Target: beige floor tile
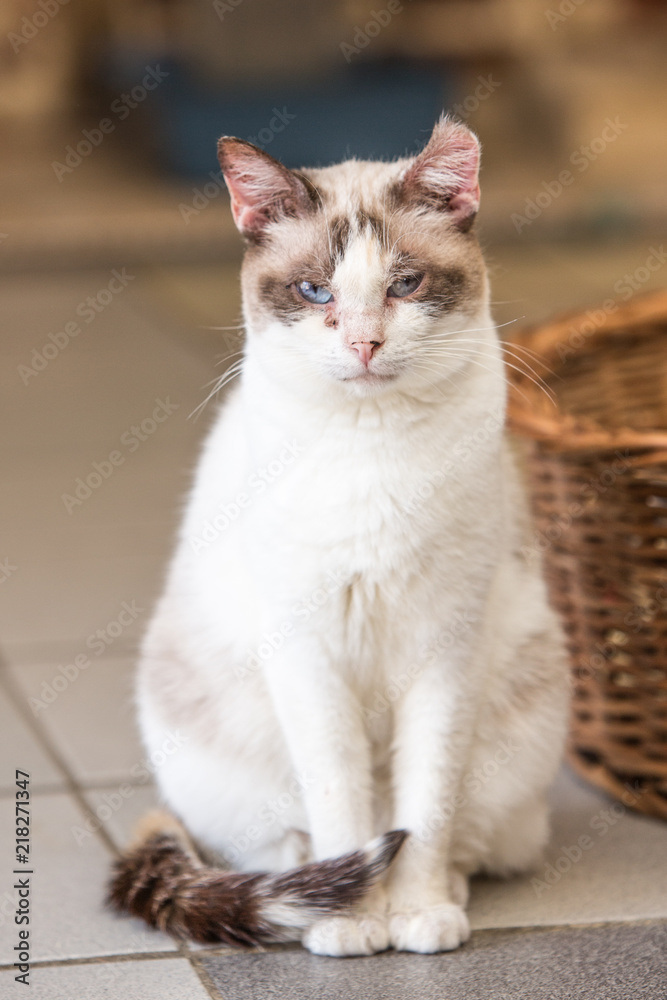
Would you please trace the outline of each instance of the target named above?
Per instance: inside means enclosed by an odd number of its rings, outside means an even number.
[[[26,661],[50,641],[78,643],[113,617],[116,605],[136,597],[145,603],[154,599],[199,448],[212,411],[198,421],[187,417],[206,394],[205,383],[217,373],[209,350],[191,349],[188,331],[197,324],[170,316],[170,304],[160,304],[156,289],[144,290],[140,276],[51,360],[44,370],[24,384],[16,368],[31,363],[32,353],[76,318],[79,305],[109,279],[104,271],[55,277],[31,276],[0,280],[0,296],[7,328],[0,409],[4,490],[0,499],[0,521],[13,527],[0,554],[14,569],[4,586],[0,625],[9,658]],[[157,400],[168,400],[179,407],[170,413],[163,407],[154,421]],[[91,486],[76,482],[93,475]],[[131,428],[148,421],[138,435]],[[108,459],[114,451],[116,466]]]
[[[533,875],[505,881],[474,880],[470,909],[471,924],[475,928],[517,927],[588,923],[667,917],[667,828],[664,823],[638,814],[581,783],[564,768],[553,790],[552,838],[543,863]]]
[[[32,790],[56,789],[64,787],[64,777],[19,715],[4,690],[0,686],[0,759],[5,763],[0,776],[0,794],[14,795],[15,787],[14,769],[19,769],[29,774]]]
[[[139,742],[135,725],[132,695],[134,668],[133,661],[95,658],[82,670],[72,661],[64,665],[69,668],[69,678],[53,663],[8,668],[19,685],[31,709],[37,713],[38,721],[77,781],[86,786],[121,784],[140,781],[145,754]]]
[[[76,652],[89,652],[89,641],[100,629],[106,633],[108,625],[118,619],[124,605],[136,604],[141,610],[133,624],[123,628],[118,647],[133,650],[148,620],[149,611],[158,593],[162,576],[162,562],[166,562],[167,551],[151,559],[138,548],[135,555],[122,555],[105,560],[84,557],[64,562],[40,562],[36,552],[26,556],[14,586],[7,590],[3,610],[5,657],[10,662],[35,662],[36,657],[53,659],[57,655],[73,656]],[[60,652],[56,655],[49,645],[54,640]],[[123,616],[129,621],[129,613]]]
[[[26,385],[18,370],[77,314],[80,304],[107,287],[110,271],[0,279],[6,333],[0,384],[3,478],[0,521],[12,527],[0,555],[17,567],[4,585],[0,625],[9,672],[26,699],[57,695],[44,709],[36,705],[38,723],[77,781],[87,788],[86,801],[112,841],[122,847],[138,817],[155,803],[156,793],[136,731],[131,699],[134,652],[157,595],[201,440],[214,412],[212,405],[198,422],[187,417],[206,394],[206,383],[225,370],[215,361],[237,347],[235,331],[212,331],[207,326],[234,326],[238,316],[237,264],[175,267],[142,271]],[[667,836],[663,825],[620,809],[564,773],[554,792],[554,831],[543,869],[532,879],[475,881],[470,912],[474,928],[528,927],[667,916]],[[63,794],[35,798],[35,841],[40,849],[39,882],[35,884],[35,959],[171,950],[172,943],[134,923],[106,915],[99,906],[109,861],[103,842],[91,834],[78,847],[71,829],[82,823],[75,801]],[[613,286],[644,263],[651,247],[638,240],[621,247],[514,246],[491,248],[494,309],[498,322],[538,320],[557,311],[592,306],[618,295]],[[104,996],[197,998],[206,995],[189,966],[180,960],[33,970],[33,994],[52,1000]],[[0,727],[5,757],[19,755],[37,781],[50,788],[59,773],[0,696]],[[69,514],[62,498],[116,449],[124,460]],[[133,425],[151,416],[156,400],[168,395],[179,407],[132,451],[123,436]],[[106,631],[125,603],[141,608],[133,622],[111,637]],[[59,669],[85,654],[91,663],[75,679]],[[95,640],[98,629],[113,639],[98,655]],[[643,289],[666,283],[659,269]],[[514,323],[501,336],[512,339]]]
[[[35,796],[31,802],[31,855],[34,859],[31,878],[31,959],[35,961],[176,950],[171,938],[147,928],[141,921],[117,916],[105,910],[103,903],[112,858],[100,839],[86,825],[86,819],[71,796],[62,793]],[[2,856],[10,860],[14,853],[10,835],[13,831],[13,803],[9,800],[0,801]],[[2,962],[10,961],[14,943],[14,925],[6,923],[2,930]],[[3,895],[3,916],[10,908],[16,892],[9,887],[9,899]]]
[[[63,478],[85,471],[88,461],[101,460],[105,451],[120,450],[127,464],[134,455],[172,450],[179,433],[196,442],[202,429],[186,417],[203,397],[205,383],[215,376],[215,354],[207,358],[191,348],[193,322],[169,320],[166,309],[160,316],[160,326],[150,313],[155,311],[142,288],[142,276],[136,275],[136,286],[128,286],[88,324],[78,311],[89,295],[102,294],[110,273],[95,272],[56,279],[42,276],[0,280],[0,296],[7,333],[3,336],[2,415],[11,419],[3,424],[2,453],[10,461],[9,478],[23,480],[35,466],[48,474],[64,459]],[[168,397],[178,408],[165,418],[160,411],[156,427],[143,435],[145,440],[131,442],[131,427],[151,418],[157,401]],[[68,338],[67,323],[77,323],[81,332]]]
[[[150,810],[160,807],[161,804],[157,788],[146,779],[146,784],[126,786],[124,795],[120,794],[121,802],[113,789],[92,789],[84,792],[84,797],[92,810],[103,822],[104,828],[113,842],[120,851],[124,850],[131,838],[135,827],[139,820]]]
[[[147,619],[173,545],[178,515],[175,509],[172,517],[130,521],[116,525],[86,524],[66,526],[47,532],[43,549],[29,528],[13,531],[9,548],[17,570],[3,585],[1,620],[5,659],[11,663],[62,659],[102,643],[112,655],[133,654]],[[135,600],[143,610],[133,623],[123,611],[123,603]],[[119,614],[126,622],[120,633],[117,623]]]
[[[209,994],[202,985],[195,971],[185,959],[167,958],[149,961],[105,962],[79,965],[39,968],[32,970],[30,981],[30,996],[32,1000],[119,1000],[208,1000]],[[7,991],[4,996],[14,996],[10,989],[16,984],[4,981],[10,979],[11,973],[1,973],[0,983]]]

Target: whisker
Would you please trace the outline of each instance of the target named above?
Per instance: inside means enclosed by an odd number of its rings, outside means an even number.
[[[497,374],[494,370],[483,364],[478,360],[478,356],[486,356],[480,352],[480,355],[474,355],[472,351],[464,354],[458,354],[452,351],[446,351],[441,353],[437,359],[440,364],[444,367],[444,363],[442,360],[443,355],[448,355],[457,360],[468,361],[473,364],[492,374]],[[554,399],[550,389],[536,380],[517,369],[522,374],[535,384],[537,388],[544,392],[548,399],[553,403]],[[527,403],[529,400],[525,393],[514,383],[510,382],[508,378],[504,377],[505,384],[511,389],[519,393]],[[508,363],[508,367],[515,367]],[[432,362],[435,359],[431,357]]]
[[[201,403],[188,415],[188,420],[194,416],[198,420],[198,414],[203,411],[208,402],[215,396],[232,380],[242,372],[243,358],[235,363],[219,377],[206,384],[208,385],[214,384],[214,387]]]
[[[543,377],[528,363],[529,362],[514,350],[515,346],[512,342],[504,341],[499,341],[503,347],[503,353],[510,356],[517,362],[525,366],[526,370],[534,375],[539,381],[544,381]],[[455,344],[475,344],[481,346],[489,346],[487,341],[475,339],[461,338],[456,340]],[[535,356],[530,359],[538,364],[548,373],[553,375],[549,368],[541,362],[539,356]],[[510,362],[506,362],[509,367],[513,367]],[[528,352],[530,357],[532,352]],[[515,369],[523,374],[519,369]]]
[[[444,394],[438,386],[429,379],[415,372],[419,378],[426,382],[442,396],[444,397]],[[412,368],[420,368],[438,375],[436,371],[428,366],[415,363]],[[449,384],[454,385],[452,378],[445,373],[445,381]]]
[[[546,365],[542,355],[520,343],[513,341],[503,340],[499,338],[499,343],[504,347],[502,348],[510,347],[515,350],[520,351],[526,354],[542,367],[543,367],[546,372],[555,377],[560,377]]]
[[[231,359],[240,355],[245,356],[245,351],[243,348],[242,350],[228,354],[215,363],[217,365],[223,364]]]
[[[539,354],[514,341],[503,340],[498,337],[498,341],[502,346],[504,351],[522,363],[540,379],[541,375],[534,371],[525,359],[518,356],[516,352],[524,352],[536,364],[540,366],[546,373],[555,378],[561,378],[550,369]],[[455,341],[451,341],[451,334],[443,337],[434,334],[422,337],[420,342],[435,345],[439,344],[448,346],[465,343],[473,343],[485,346],[490,342],[484,340],[463,338],[457,337]],[[477,332],[473,330],[466,332]]]
[[[523,368],[519,367],[508,360],[506,356],[503,359],[503,364],[512,369],[530,381],[543,391],[552,404],[556,406],[556,398],[554,392],[544,379],[525,359],[510,352],[509,350],[505,349],[506,353],[510,355],[515,361],[524,366]],[[472,340],[471,343],[479,343]],[[515,382],[511,384],[515,387]],[[481,352],[482,357],[484,352]]]
[[[223,331],[234,330],[245,330],[245,323],[240,323],[242,324],[231,326],[215,326],[201,325],[197,328],[205,330]]]
[[[445,340],[463,333],[487,332],[497,330],[513,324],[522,320],[526,316],[522,316],[506,322],[502,324],[493,324],[489,326],[477,328],[464,328],[454,331],[449,331],[443,334],[442,332],[427,335],[422,339],[427,340],[441,338]]]

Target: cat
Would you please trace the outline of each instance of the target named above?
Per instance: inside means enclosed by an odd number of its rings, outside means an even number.
[[[420,154],[393,162],[350,161],[321,169],[291,170],[245,140],[221,138],[219,156],[235,222],[247,244],[241,275],[246,340],[237,383],[206,440],[164,592],[144,641],[137,693],[140,725],[147,750],[158,751],[170,729],[179,731],[184,745],[156,770],[159,790],[175,819],[154,817],[116,870],[110,896],[115,905],[182,936],[225,941],[299,940],[313,953],[336,956],[370,954],[390,948],[426,954],[456,948],[470,936],[466,907],[469,875],[479,871],[505,875],[535,866],[548,835],[546,792],[560,761],[567,716],[566,656],[558,620],[548,604],[540,566],[521,553],[531,526],[514,453],[504,427],[506,383],[501,345],[490,315],[487,272],[473,225],[479,202],[479,140],[465,125],[443,116]],[[205,856],[237,872],[204,865],[187,834]]]

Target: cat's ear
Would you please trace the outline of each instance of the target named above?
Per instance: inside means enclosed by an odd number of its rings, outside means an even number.
[[[424,203],[445,211],[460,230],[465,231],[469,229],[479,208],[480,192],[478,179],[480,159],[480,145],[476,136],[464,125],[443,116],[436,124],[429,141],[421,153],[417,155],[400,180],[401,197],[408,202]]]
[[[266,153],[250,143],[234,137],[222,137],[218,144],[218,157],[222,172],[231,197],[231,208],[236,226],[243,235],[252,240],[257,240],[270,223],[282,217],[295,217],[312,210],[313,202],[303,179]]]

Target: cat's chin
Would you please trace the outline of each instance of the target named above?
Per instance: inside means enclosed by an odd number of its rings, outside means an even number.
[[[376,394],[381,392],[392,386],[398,380],[398,373],[377,373],[368,371],[358,375],[340,377],[338,381],[347,388],[351,389],[360,396],[367,396]]]

